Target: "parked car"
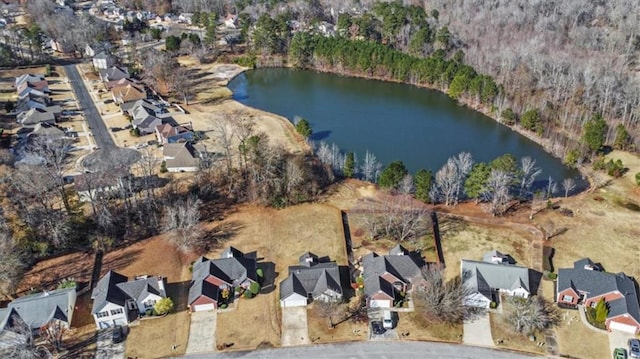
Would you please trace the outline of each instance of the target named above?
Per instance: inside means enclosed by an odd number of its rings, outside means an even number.
[[[626,349],[622,348],[616,348],[613,353],[613,358],[616,359],[627,359],[627,353]]]
[[[385,333],[386,331],[386,329],[384,329],[383,324],[381,321],[372,321],[371,324],[372,332],[377,335],[380,335]]]
[[[628,340],[628,347],[629,345],[628,353],[631,358],[640,358],[640,340],[638,339],[633,339],[633,338]]]
[[[123,341],[124,337],[124,331],[123,327],[118,325],[119,326],[115,326],[113,331],[112,338],[113,343],[119,343]]]
[[[385,310],[383,313],[383,327],[386,329],[392,329],[394,325],[393,326],[392,312],[388,310]]]

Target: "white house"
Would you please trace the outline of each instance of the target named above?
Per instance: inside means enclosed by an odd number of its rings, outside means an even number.
[[[192,18],[193,14],[191,13],[181,13],[178,17],[178,21],[183,23],[190,24],[192,23]]]
[[[105,52],[101,52],[97,54],[92,58],[92,62],[95,69],[100,70],[107,69],[115,65],[115,61],[114,58]]]
[[[504,294],[510,296],[516,296],[526,298],[530,295],[530,271],[528,268],[515,265],[510,263],[509,257],[497,251],[493,251],[486,254],[483,261],[461,260],[461,275],[464,285],[471,290],[472,294],[467,297],[465,301],[466,305],[485,308],[489,308],[492,302],[499,303],[499,294]]]
[[[116,325],[127,325],[153,307],[157,301],[166,298],[165,281],[162,277],[139,276],[131,280],[124,276],[113,271],[109,271],[97,284],[92,293],[93,305],[92,312],[96,325],[97,329],[102,329],[112,327]]]

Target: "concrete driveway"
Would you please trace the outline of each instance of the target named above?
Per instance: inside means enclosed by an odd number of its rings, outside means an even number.
[[[308,344],[310,343],[308,332],[307,311],[307,307],[292,307],[288,308],[282,308],[282,323],[281,346],[292,346]]]
[[[490,323],[489,314],[487,313],[472,321],[465,321],[463,327],[463,343],[467,345],[489,347],[494,347],[495,345],[492,337]]]
[[[213,352],[216,348],[216,331],[217,311],[203,311],[191,313],[191,318],[189,336],[186,350],[186,354]]]
[[[98,331],[97,342],[96,359],[125,359],[125,347],[126,335],[128,332],[128,327],[123,327],[125,335],[122,342],[115,344],[112,341],[113,332],[113,328],[105,329]]]
[[[627,333],[616,331],[615,330],[608,333],[610,351],[613,353],[614,349],[619,348],[623,348],[628,350],[628,346],[627,343],[628,339],[633,337],[633,335]]]

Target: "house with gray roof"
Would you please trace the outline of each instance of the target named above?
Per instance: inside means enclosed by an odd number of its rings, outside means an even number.
[[[388,255],[381,256],[375,253],[371,253],[362,258],[363,269],[364,290],[368,308],[391,308],[404,298],[411,289],[411,283],[421,274],[421,268],[424,264],[423,260],[416,253],[412,253],[400,245],[398,245],[391,249]]]
[[[133,109],[132,114],[132,124],[133,128],[139,130],[140,134],[143,135],[154,133],[157,126],[162,125],[162,120],[154,115],[155,113],[143,106],[138,106]]]
[[[106,69],[100,70],[99,73],[100,77],[103,82],[115,81],[120,80],[124,78],[128,78],[129,74],[127,69],[116,66],[113,66]]]
[[[166,297],[165,284],[165,279],[161,277],[149,276],[136,276],[134,279],[130,280],[125,276],[113,271],[109,271],[99,280],[92,293],[91,297],[93,301],[92,313],[98,330],[111,327],[118,325],[127,325],[132,321],[136,319],[154,306],[156,302]]]
[[[226,304],[233,300],[234,295],[248,289],[251,284],[258,281],[257,272],[257,259],[254,253],[246,254],[233,247],[227,247],[218,259],[209,259],[203,256],[199,258],[193,263],[192,272],[192,279],[189,290],[188,301],[189,309],[193,312],[197,311],[216,310],[219,305]],[[227,293],[226,298],[223,294]]]
[[[200,165],[200,158],[198,152],[190,142],[180,142],[176,143],[168,143],[163,145],[163,156],[166,168],[170,172],[194,172],[198,170]]]
[[[115,65],[115,59],[108,53],[104,51],[101,51],[101,52],[97,54],[92,57],[92,61],[93,65],[96,70],[100,70],[107,69]]]
[[[7,330],[11,331],[14,326],[15,321],[19,321],[25,324],[37,334],[41,327],[53,321],[60,322],[64,327],[69,328],[72,320],[76,299],[76,288],[67,288],[50,291],[46,291],[17,298],[9,303],[7,308],[0,310],[0,332]]]
[[[56,121],[56,117],[54,112],[43,109],[37,108],[33,108],[25,112],[20,113],[17,118],[18,123],[25,127],[33,127],[38,124],[42,124],[55,125]]]
[[[492,251],[487,253],[483,257],[483,261],[465,260],[461,260],[461,276],[463,283],[471,292],[465,300],[466,305],[484,308],[489,308],[492,302],[498,303],[500,294],[526,298],[531,294],[530,276],[530,272],[529,268],[518,266],[512,263],[509,256],[503,254],[498,251]]]
[[[288,307],[305,306],[311,301],[336,302],[342,300],[343,294],[340,277],[339,268],[335,261],[320,261],[317,255],[310,252],[305,252],[299,259],[299,265],[289,267],[289,276],[280,283],[280,303],[282,307]]]
[[[594,307],[600,299],[604,299],[609,309],[605,323],[607,330],[616,330],[632,334],[640,334],[640,306],[635,281],[621,272],[616,274],[607,272],[599,265],[593,262],[588,258],[584,258],[575,262],[573,268],[559,268],[556,284],[557,295],[556,300],[559,306],[575,308],[579,306]]]

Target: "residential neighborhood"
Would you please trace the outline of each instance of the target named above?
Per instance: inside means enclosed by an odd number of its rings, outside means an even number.
[[[616,74],[583,71],[543,62],[529,69],[526,55],[516,61],[504,54],[502,65],[483,63],[491,50],[476,51],[450,5],[388,2],[330,4],[325,2],[228,3],[190,0],[90,1],[34,0],[0,5],[0,231],[0,358],[82,358],[335,357],[374,358],[463,357],[640,358],[640,274],[637,219],[640,208],[640,158],[637,153],[635,103],[621,104],[635,95],[618,91],[623,84]],[[604,15],[581,14],[566,30],[566,38],[581,37],[604,22]],[[637,54],[631,38],[610,35],[611,51],[623,42],[628,48],[625,64]],[[448,126],[466,126],[451,136],[441,127]],[[545,34],[556,31],[555,24],[535,27]],[[527,87],[555,91],[551,99]],[[506,70],[524,76],[509,83]],[[414,159],[400,151],[415,145]],[[527,96],[506,91],[521,87]],[[404,138],[393,143],[396,129]]]

